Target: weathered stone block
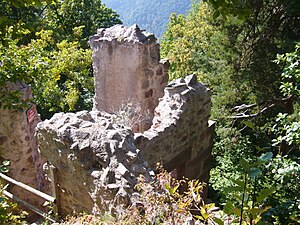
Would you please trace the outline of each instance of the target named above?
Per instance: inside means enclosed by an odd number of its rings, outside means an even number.
[[[106,113],[81,111],[77,113],[60,113],[56,114],[49,120],[39,123],[37,129],[37,137],[41,154],[48,160],[48,164],[54,165],[57,169],[58,181],[57,185],[59,192],[62,214],[65,215],[83,211],[98,213],[107,211],[114,213],[118,210],[121,194],[123,202],[130,202],[130,197],[134,190],[138,175],[142,174],[150,180],[149,170],[143,165],[144,161],[141,161],[138,151],[133,143],[133,134],[131,130],[122,126],[113,123],[113,116]]]
[[[197,175],[202,176],[202,172],[207,170],[201,167],[205,160],[205,165],[210,165],[210,158],[206,156],[211,154],[212,136],[213,130],[208,122],[208,118],[210,115],[210,90],[202,84],[197,82],[196,76],[190,75],[184,79],[182,78],[175,80],[168,84],[164,92],[164,96],[159,100],[159,104],[155,110],[151,128],[143,133],[135,133],[135,143],[140,150],[143,158],[149,162],[150,166],[154,167],[157,162],[160,162],[169,170],[177,169],[180,164],[181,169],[180,174],[191,178],[197,178],[194,171],[189,168],[192,164],[196,164],[193,169],[197,168]],[[199,156],[204,149],[208,152],[203,156]]]

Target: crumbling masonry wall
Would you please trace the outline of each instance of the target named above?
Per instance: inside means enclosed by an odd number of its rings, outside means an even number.
[[[90,44],[93,51],[93,62],[95,81],[95,88],[94,109],[112,112],[120,106],[124,100],[132,98],[141,105],[144,111],[149,110],[153,119],[146,129],[144,133],[136,134],[135,143],[140,150],[143,157],[153,167],[158,162],[162,162],[165,167],[170,170],[176,169],[179,177],[183,175],[193,178],[200,178],[204,181],[208,181],[211,158],[211,148],[214,123],[209,121],[211,102],[210,90],[198,82],[196,76],[189,76],[184,79],[178,79],[172,82],[165,88],[168,78],[168,60],[160,60],[159,46],[154,36],[142,30],[136,25],[127,28],[121,25],[117,25],[108,29],[99,29],[96,35],[91,37]]]
[[[57,183],[60,211],[63,215],[85,211],[91,213],[98,213],[106,211],[113,213],[118,213],[119,207],[126,206],[133,200],[134,188],[139,174],[143,174],[149,180],[152,174],[149,164],[154,169],[157,162],[161,162],[165,168],[171,171],[176,169],[178,177],[183,176],[191,178],[199,178],[203,181],[208,181],[211,159],[211,144],[214,123],[208,121],[210,113],[210,90],[197,81],[196,77],[192,75],[173,81],[167,85],[168,79],[168,60],[160,60],[159,47],[154,36],[139,29],[137,25],[127,28],[119,24],[111,28],[98,30],[97,34],[90,38],[90,44],[93,51],[93,64],[95,79],[95,86],[94,109],[90,112],[85,111],[74,113],[57,113],[49,120],[41,122],[37,125],[36,137],[39,145],[39,153],[36,146],[36,140],[33,136],[33,131],[39,119],[33,107],[30,113],[4,110],[0,109],[0,154],[3,159],[8,159],[13,163],[9,174],[14,178],[43,191],[43,177],[41,171],[41,154],[47,161],[44,167],[46,174],[50,164],[57,168]],[[150,123],[144,123],[140,133],[134,133],[132,129],[124,124],[118,124],[118,115],[114,112],[128,101],[142,108],[141,114],[150,112]],[[32,196],[22,191],[15,189],[21,197],[36,206],[39,204]],[[29,89],[24,88],[24,97],[29,98]],[[134,115],[128,119],[135,119]]]
[[[199,178],[203,181],[208,182],[210,168],[211,158],[212,135],[214,128],[214,121],[209,121],[211,104],[211,92],[206,86],[198,82],[195,75],[191,75],[184,78],[174,80],[166,86],[164,96],[159,100],[159,104],[155,111],[155,115],[151,128],[143,133],[135,133],[135,144],[141,151],[142,156],[153,168],[158,161],[169,171],[176,170],[178,177],[184,176],[191,178]]]
[[[38,124],[37,135],[40,151],[50,164],[56,166],[58,176],[57,185],[59,190],[61,210],[63,215],[84,211],[98,213],[108,211],[116,214],[121,206],[125,206],[131,203],[137,178],[141,173],[150,181],[151,167],[155,168],[156,162],[162,162],[163,166],[170,171],[176,169],[178,176],[185,176],[191,178],[199,178],[203,181],[208,181],[211,158],[211,136],[213,128],[213,123],[208,123],[210,108],[210,90],[196,80],[196,76],[192,75],[182,79],[178,79],[169,84],[166,88],[164,97],[159,100],[159,104],[155,111],[155,115],[151,128],[143,133],[133,133],[131,129],[115,122],[116,115],[98,111],[71,113],[57,113],[50,119]]]
[[[211,159],[211,146],[213,127],[213,123],[209,121],[211,102],[211,94],[209,89],[197,81],[196,76],[192,75],[173,81],[166,86],[167,78],[167,67],[159,62],[159,49],[154,37],[140,30],[136,25],[129,28],[120,25],[107,29],[99,29],[97,35],[91,37],[90,42],[93,52],[93,63],[95,79],[95,87],[94,108],[92,112],[64,113],[55,114],[54,117],[39,124],[37,134],[40,151],[57,170],[58,174],[58,185],[61,198],[61,205],[63,214],[83,211],[94,212],[115,211],[121,203],[126,204],[130,203],[137,176],[141,173],[150,179],[150,173],[148,165],[154,169],[157,162],[161,162],[167,170],[176,170],[178,177],[183,176],[191,178],[199,178],[203,181],[208,181]],[[128,99],[134,99],[135,103],[140,104],[144,110],[151,110],[154,116],[150,128],[142,133],[133,133],[131,129],[123,124],[116,124],[118,115],[114,113],[108,114],[121,106]],[[151,95],[146,94],[151,90]]]
[[[137,177],[141,174],[150,180],[150,171],[139,156],[139,151],[133,143],[134,141],[133,132],[128,128],[113,123],[113,116],[104,112],[93,111],[91,112],[83,111],[76,113],[57,113],[50,119],[38,124],[37,131],[37,136],[39,143],[39,148],[44,157],[46,157],[49,165],[55,166],[57,170],[57,183],[60,200],[59,204],[61,214],[64,215],[81,212],[98,213],[105,212],[118,213],[119,208],[127,206],[131,201],[131,197],[134,187],[137,182]]]
[[[34,136],[35,128],[40,119],[33,104],[26,110],[4,109],[0,109],[0,152],[1,162],[8,159],[10,163],[8,175],[16,180],[26,184],[39,190],[44,191],[47,189],[44,182],[43,170],[42,169],[43,161],[38,153],[37,142]],[[38,197],[14,185],[10,184],[8,190],[10,192],[31,204],[37,206],[37,207],[42,205],[44,201]],[[24,99],[31,99],[31,89],[29,86],[22,84],[9,84],[9,90],[19,90]]]

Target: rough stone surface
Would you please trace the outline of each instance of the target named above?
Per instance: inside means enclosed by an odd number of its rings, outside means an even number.
[[[105,29],[99,29],[96,34],[90,38],[90,45],[93,51],[93,65],[95,81],[95,89],[94,106],[93,110],[97,110],[109,112],[116,112],[124,102],[132,102],[141,108],[141,113],[147,114],[147,118],[152,119],[154,110],[158,103],[158,98],[163,97],[163,90],[168,81],[168,76],[167,72],[169,65],[168,60],[161,60],[159,46],[156,42],[154,35],[143,31],[136,25],[127,28],[122,25],[118,25]]]
[[[44,121],[38,124],[36,135],[39,143],[39,149],[42,155],[47,158],[48,163],[56,167],[58,176],[58,182],[61,210],[62,214],[66,215],[71,213],[84,211],[97,213],[107,211],[114,213],[118,211],[118,207],[122,207],[130,202],[130,197],[139,174],[143,174],[146,178],[150,179],[149,170],[145,166],[139,157],[139,150],[134,146],[133,134],[131,130],[115,124],[111,115],[103,112],[95,111],[89,112],[84,111],[76,113],[60,113],[56,114],[49,120]]]
[[[177,176],[185,176],[191,178],[201,178],[203,182],[208,180],[211,158],[211,151],[212,137],[214,122],[208,122],[210,116],[211,100],[211,94],[209,89],[201,83],[198,83],[195,75],[191,75],[183,78],[172,81],[165,89],[165,94],[159,101],[159,105],[155,110],[155,114],[151,128],[143,133],[135,133],[135,144],[141,151],[142,157],[153,167],[157,162],[161,162],[166,169],[171,170],[177,169]]]
[[[203,181],[208,181],[211,159],[212,136],[214,123],[209,121],[211,102],[209,89],[197,81],[196,76],[191,75],[171,82],[167,85],[168,78],[167,71],[169,65],[167,60],[160,60],[159,47],[154,36],[139,29],[136,25],[126,28],[121,25],[106,29],[99,29],[97,34],[91,37],[90,44],[93,51],[93,63],[95,78],[95,87],[94,108],[92,112],[83,111],[75,113],[57,113],[49,120],[41,122],[37,125],[36,137],[39,145],[38,153],[36,140],[33,136],[34,129],[39,120],[34,108],[32,112],[34,116],[28,121],[26,112],[21,112],[0,109],[0,153],[2,159],[7,159],[11,161],[10,175],[15,179],[46,192],[45,182],[41,170],[42,159],[39,153],[48,161],[43,165],[47,174],[50,164],[57,168],[57,184],[59,198],[60,212],[64,215],[81,212],[98,213],[106,211],[117,214],[123,206],[129,204],[132,198],[138,175],[143,174],[147,179],[151,179],[148,164],[154,169],[156,162],[161,162],[166,169],[174,172],[179,177],[199,178]],[[15,187],[11,187],[14,193],[36,206],[40,205],[40,201],[33,196]],[[130,129],[136,120],[141,118],[142,128],[135,129],[144,133],[135,133]],[[30,98],[30,91],[27,86],[23,90],[25,98]],[[150,120],[149,125],[142,121],[145,117]],[[141,111],[132,110],[136,105],[140,107]],[[125,109],[115,113],[125,104]]]
[[[47,191],[47,187],[45,186],[42,166],[43,162],[37,150],[37,143],[34,137],[34,129],[40,120],[33,104],[31,109],[32,115],[29,122],[27,116],[27,110],[21,111],[9,109],[0,109],[0,151],[1,161],[6,160],[10,161],[8,176],[9,176],[16,180],[42,191]],[[18,197],[28,202],[29,203],[38,207],[42,205],[44,201],[38,197],[14,185],[10,184],[8,188],[8,191],[14,194]],[[10,88],[14,90],[18,90],[21,92],[24,99],[31,99],[31,89],[28,85],[10,84]]]

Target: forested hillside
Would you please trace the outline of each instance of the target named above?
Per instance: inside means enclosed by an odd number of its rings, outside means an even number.
[[[136,23],[142,28],[154,33],[157,37],[161,37],[166,27],[169,17],[171,13],[175,12],[179,14],[185,14],[190,7],[191,3],[190,0],[156,0],[152,1],[144,0],[105,0],[102,2],[114,10],[119,14],[121,19],[125,25],[131,25]]]
[[[169,58],[171,63],[171,78],[184,77],[188,74],[196,74],[198,78],[212,89],[212,118],[217,122],[213,148],[214,162],[211,172],[210,185],[210,196],[223,208],[225,212],[239,217],[239,224],[299,224],[300,218],[299,209],[300,201],[298,192],[299,188],[300,157],[300,85],[300,43],[299,22],[300,6],[299,1],[274,0],[240,1],[207,0],[196,4],[187,16],[181,15],[172,15],[161,44],[163,56]]]

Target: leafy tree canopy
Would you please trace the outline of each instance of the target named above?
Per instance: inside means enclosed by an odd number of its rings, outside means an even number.
[[[63,41],[59,43],[55,43],[53,36],[53,31],[42,31],[37,34],[38,37],[25,46],[17,46],[18,40],[12,40],[8,42],[10,47],[0,46],[0,60],[2,64],[0,68],[1,81],[0,102],[2,107],[18,108],[20,105],[19,93],[14,91],[12,93],[6,86],[8,82],[24,82],[32,85],[34,100],[38,107],[38,109],[44,118],[49,117],[55,112],[64,111],[64,112],[77,110],[91,108],[91,103],[93,92],[93,83],[91,63],[91,50],[87,50],[80,48],[79,42],[71,42]]]
[[[281,98],[282,95],[279,88],[281,79],[281,68],[273,61],[278,53],[280,54],[290,51],[294,48],[295,41],[299,40],[300,36],[299,28],[300,22],[299,18],[300,6],[297,1],[287,1],[279,0],[275,1],[262,0],[258,1],[244,1],[249,9],[249,16],[244,19],[240,19],[232,14],[227,15],[226,19],[220,17],[214,18],[215,9],[210,9],[203,3],[196,4],[187,17],[181,15],[177,16],[173,15],[164,36],[162,44],[162,51],[165,57],[170,58],[172,67],[171,76],[184,76],[188,73],[197,73],[200,79],[211,85],[216,95],[220,92],[220,99],[224,95],[223,90],[225,91],[229,89],[233,92],[237,91],[239,97],[228,96],[226,101],[222,100],[223,104],[230,108],[236,105],[246,103],[261,103],[268,100]],[[222,79],[226,84],[221,88],[218,85]],[[236,86],[232,89],[230,83]],[[221,105],[216,105],[219,109]]]
[[[66,39],[69,40],[73,40],[78,38],[78,34],[75,32],[74,34],[74,29],[81,28],[82,32],[80,37],[82,46],[87,47],[87,43],[88,39],[91,35],[95,34],[98,28],[105,28],[113,26],[113,25],[122,23],[117,14],[111,9],[102,4],[100,0],[58,0],[48,6],[45,10],[45,16],[44,23],[47,28],[53,30],[60,40]]]
[[[4,0],[0,2],[0,39],[2,43],[5,43],[5,38],[9,32],[12,38],[16,38],[17,35],[21,33],[18,32],[19,29],[24,28],[31,30],[35,27],[44,8],[43,5],[50,4],[54,0]]]
[[[120,22],[118,15],[98,1],[94,0],[85,1],[81,0],[61,0],[19,1],[2,1],[0,11],[3,12],[3,18],[0,25],[1,31],[0,38],[2,42],[0,46],[0,107],[8,107],[16,109],[23,106],[18,91],[9,91],[8,83],[23,82],[31,85],[33,89],[33,97],[43,118],[47,118],[59,111],[72,111],[92,108],[91,107],[93,92],[93,85],[91,59],[91,52],[88,48],[87,40],[90,35],[95,33],[97,28],[111,26]]]
[[[230,200],[224,207],[224,212],[242,215],[250,213],[249,224],[254,224],[254,218],[259,214],[252,214],[257,200],[257,193],[270,193],[264,201],[272,207],[261,214],[262,220],[274,224],[292,223],[300,219],[297,210],[300,201],[296,200],[299,177],[295,176],[299,168],[299,64],[299,46],[294,44],[300,41],[299,21],[300,8],[299,1],[272,0],[242,1],[233,1],[207,0],[208,4],[204,2],[195,4],[187,16],[179,15],[172,15],[162,43],[162,53],[171,60],[171,78],[185,76],[190,73],[196,74],[201,81],[209,85],[213,94],[212,98],[213,104],[212,116],[217,122],[215,141],[213,150],[214,164],[211,174],[211,184],[215,190],[213,197],[217,196],[219,203]],[[273,152],[274,158],[265,167],[258,168],[256,161],[266,152]],[[245,172],[245,162],[253,164],[253,168],[246,167],[250,170]],[[277,184],[279,189],[270,191]]]

